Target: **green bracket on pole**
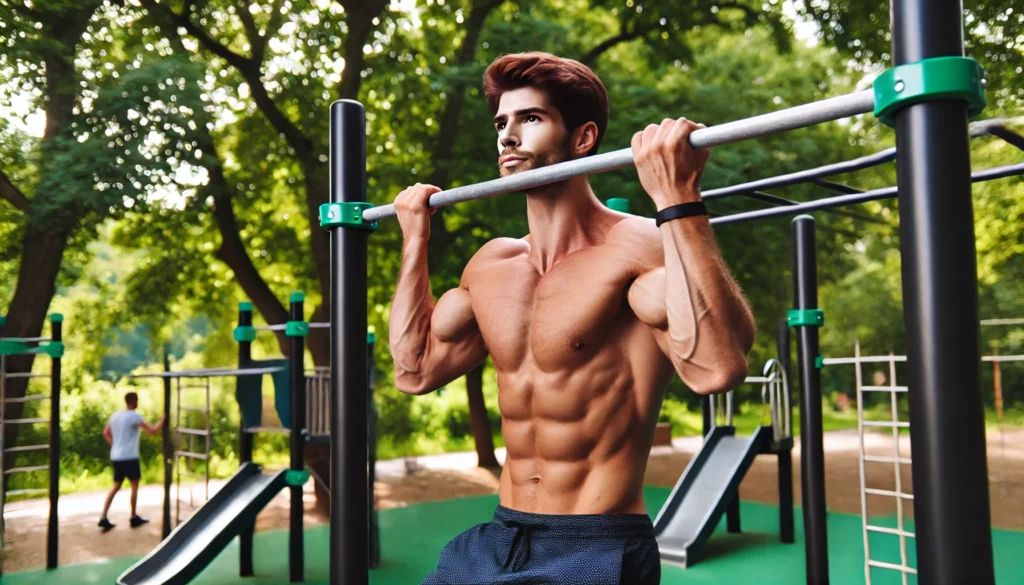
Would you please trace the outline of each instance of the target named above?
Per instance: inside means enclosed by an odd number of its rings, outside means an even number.
[[[65,352],[65,346],[63,342],[54,341],[42,346],[46,354],[53,359],[57,359],[62,358]]]
[[[6,325],[6,316],[0,315],[0,327],[2,327]]]
[[[63,322],[64,318],[65,317],[61,314],[59,313],[55,313],[50,316],[50,321],[54,323],[59,322]]]
[[[33,353],[34,348],[31,347],[24,343],[11,341],[0,340],[0,356],[9,355],[13,355],[29,353]]]
[[[309,330],[309,326],[308,322],[302,321],[287,321],[286,326],[285,333],[287,337],[307,337]]]
[[[376,341],[376,337],[375,332],[371,331],[370,330],[367,334],[367,344],[374,344]]]
[[[253,342],[256,338],[256,331],[254,327],[250,326],[238,326],[233,331],[233,337],[236,342]]]
[[[821,354],[815,358],[815,368],[819,369],[823,368],[824,362],[824,358]]]
[[[985,107],[985,84],[984,71],[977,61],[968,57],[949,56],[926,59],[918,62],[896,66],[883,72],[874,82],[875,105],[874,114],[881,122],[890,127],[894,127],[893,116],[895,112],[907,106],[921,102],[942,99],[960,99],[967,102],[969,118],[980,114]]]
[[[249,301],[241,301],[238,306],[239,311],[253,311],[253,303]]]
[[[342,202],[340,203],[330,203],[321,205],[319,211],[321,228],[328,229],[339,227],[354,227],[374,231],[378,229],[378,222],[364,222],[362,216],[364,210],[374,207],[373,204],[362,202]]]
[[[612,210],[624,213],[629,213],[630,209],[630,203],[628,199],[622,198],[610,198],[606,200],[606,207]]]
[[[290,294],[289,303],[304,302],[305,297],[303,291],[295,291]]]
[[[294,487],[300,487],[306,484],[309,480],[310,474],[307,470],[294,470],[288,469],[285,474],[285,481],[287,486]]]
[[[824,317],[822,309],[791,309],[787,311],[787,323],[789,327],[811,326],[816,327],[820,327],[824,325]]]

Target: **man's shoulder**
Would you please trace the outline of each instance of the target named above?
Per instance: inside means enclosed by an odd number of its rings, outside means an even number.
[[[466,267],[467,272],[488,268],[497,262],[524,256],[529,253],[530,247],[526,240],[507,237],[500,237],[491,240],[484,244],[472,257]]]
[[[637,216],[631,216],[616,223],[607,234],[605,244],[612,247],[625,249],[629,251],[631,256],[636,258],[644,264],[655,265],[659,266],[664,264],[664,249],[661,232],[656,225],[653,219]]]

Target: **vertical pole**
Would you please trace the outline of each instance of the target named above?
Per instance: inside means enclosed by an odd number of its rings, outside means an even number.
[[[820,372],[816,364],[819,353],[818,326],[799,326],[797,330],[797,350],[801,392],[801,477],[806,557],[806,578],[808,584],[823,585],[829,582],[826,515],[824,458]],[[815,222],[812,216],[800,215],[792,221],[793,243],[794,307],[799,310],[818,309],[818,299],[816,265]]]
[[[368,404],[369,408],[368,419],[369,423],[368,436],[368,469],[369,473],[368,486],[369,532],[369,568],[374,569],[378,567],[380,562],[380,543],[377,512],[375,508],[375,497],[374,493],[376,453],[376,431],[377,413],[374,400],[375,370],[374,350],[375,346],[375,333],[367,333],[368,389]]]
[[[907,339],[907,361],[913,465],[914,511],[919,581],[928,584],[994,583],[994,573],[983,400],[981,386],[976,251],[971,190],[970,155],[966,105],[962,100],[926,100],[895,112],[904,316]],[[942,56],[963,56],[964,50],[962,0],[895,0],[892,5],[891,33],[894,64],[899,65]]]
[[[778,475],[780,540],[784,543],[795,543],[792,467],[792,437],[785,437],[785,443],[779,450],[777,454],[778,462]],[[784,319],[779,325],[777,336],[777,353],[780,364],[780,370],[785,376],[786,381],[790,379],[791,344],[788,325]],[[787,385],[785,391],[790,392]]]
[[[290,371],[291,375],[290,469],[297,472],[304,471],[304,449],[306,434],[305,414],[306,410],[304,359],[305,349],[305,331],[301,332],[287,332],[291,339]],[[303,489],[302,485],[291,485],[290,490],[289,561],[290,581],[294,583],[304,581]],[[290,299],[290,322],[304,322],[304,294],[298,291],[292,293]]]
[[[331,396],[331,452],[330,585],[364,585],[368,584],[367,433],[367,363],[366,342],[367,320],[367,231],[350,227],[331,229]],[[358,101],[338,100],[330,107],[330,199],[332,203],[366,201],[365,109]]]
[[[996,411],[997,421],[1000,425],[1003,421],[1003,400],[1001,378],[1001,363],[998,361],[993,361],[993,374],[994,396],[994,406]],[[998,349],[995,353],[998,355]]]
[[[711,430],[714,424],[712,419],[711,402],[714,398],[712,396],[704,395],[700,397],[700,399],[702,418],[702,432],[705,439]]]
[[[253,551],[254,523],[246,523],[239,533],[239,574],[243,577],[252,576],[254,572],[252,555]],[[239,457],[240,465],[251,462],[253,458],[253,434],[246,432],[244,417],[240,417],[240,444]],[[251,341],[246,338],[240,338],[238,342],[238,364],[240,368],[245,367],[251,360]],[[251,302],[239,302],[239,328],[252,327],[253,307]]]
[[[164,424],[162,428],[162,454],[164,463],[163,468],[163,484],[164,494],[162,514],[162,539],[166,539],[170,534],[172,528],[171,523],[171,515],[170,496],[173,478],[174,446],[172,441],[170,416],[171,412],[171,401],[172,379],[168,377],[163,377],[163,402]],[[164,372],[170,372],[169,354],[165,345],[163,358]]]
[[[49,436],[49,513],[47,533],[47,569],[55,569],[58,565],[58,554],[59,520],[58,515],[59,491],[61,430],[60,421],[61,383],[61,357],[53,357],[51,371],[50,425]],[[51,343],[62,343],[62,328],[63,316],[59,314],[52,314],[51,319]]]

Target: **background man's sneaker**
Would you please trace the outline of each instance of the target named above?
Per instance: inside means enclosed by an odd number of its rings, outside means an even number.
[[[97,525],[102,528],[104,533],[114,528],[116,525],[112,524],[107,518],[102,518]]]
[[[145,524],[149,523],[149,520],[136,516],[131,518],[130,522],[131,528],[136,528]]]

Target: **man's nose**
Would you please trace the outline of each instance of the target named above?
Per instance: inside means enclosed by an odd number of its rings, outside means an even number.
[[[500,143],[503,148],[517,147],[521,145],[516,135],[510,132],[506,132],[500,139]]]

